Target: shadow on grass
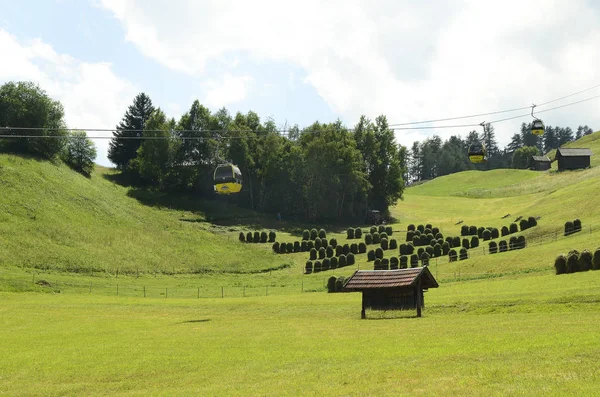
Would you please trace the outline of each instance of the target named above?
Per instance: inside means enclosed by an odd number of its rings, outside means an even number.
[[[276,214],[260,213],[240,206],[240,200],[244,200],[245,196],[219,196],[209,197],[184,193],[167,193],[144,187],[139,186],[133,178],[121,173],[106,173],[102,176],[107,180],[119,185],[129,188],[128,196],[147,206],[186,212],[192,214],[182,214],[180,220],[184,222],[202,222],[224,227],[241,227],[252,230],[262,230],[269,229],[288,233],[296,237],[301,237],[303,230],[315,228],[319,229],[324,228],[327,232],[338,233],[344,233],[348,227],[360,227],[367,228],[371,226],[355,220],[347,222],[343,221],[337,222],[325,221],[315,224],[292,220],[278,220]]]
[[[190,320],[181,322],[181,324],[192,323],[202,323],[212,321],[209,319],[200,319],[196,320]]]

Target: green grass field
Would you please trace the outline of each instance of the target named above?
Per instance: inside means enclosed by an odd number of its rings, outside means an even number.
[[[600,320],[600,271],[554,276],[553,258],[570,250],[597,249],[600,245],[600,168],[560,173],[515,170],[471,171],[447,176],[407,189],[404,200],[392,209],[394,237],[402,244],[407,224],[432,223],[446,236],[460,236],[460,225],[506,227],[518,216],[539,216],[538,226],[517,234],[527,237],[527,249],[490,255],[486,252],[487,242],[469,251],[470,259],[451,263],[445,257],[432,260],[429,267],[441,288],[426,292],[424,318],[414,319],[414,312],[389,313],[369,312],[367,320],[360,320],[360,294],[326,294],[326,283],[329,276],[349,276],[357,269],[373,269],[365,254],[357,255],[357,265],[304,276],[303,271],[308,253],[274,255],[269,244],[238,243],[238,232],[277,229],[278,241],[295,242],[302,228],[319,226],[281,222],[228,204],[182,197],[170,197],[121,185],[113,171],[99,167],[89,180],[63,166],[10,155],[0,155],[0,380],[0,395],[487,395],[595,395],[600,388],[598,324]],[[593,148],[592,165],[598,165],[600,132],[568,146]],[[566,237],[562,233],[565,221],[581,218],[582,232]],[[341,244],[356,242],[347,240],[342,227],[324,226]]]

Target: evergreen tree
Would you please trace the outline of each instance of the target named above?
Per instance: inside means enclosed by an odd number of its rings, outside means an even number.
[[[511,142],[507,145],[506,150],[507,152],[512,154],[513,153],[517,150],[523,147],[523,142],[522,138],[520,134],[514,134],[511,139]]]
[[[152,102],[149,96],[144,93],[140,93],[135,97],[132,105],[130,105],[122,120],[116,128],[116,132],[113,132],[114,137],[109,144],[108,156],[109,160],[121,170],[127,170],[129,163],[136,157],[138,149],[143,141],[136,139],[117,139],[123,137],[141,137],[147,121],[154,110]]]
[[[547,153],[548,152],[554,149],[558,148],[558,137],[556,136],[555,129],[551,126],[546,126],[545,128],[545,132],[543,138],[544,145],[544,149],[543,151]]]

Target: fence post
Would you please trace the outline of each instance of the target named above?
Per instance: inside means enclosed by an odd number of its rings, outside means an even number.
[[[198,286],[197,291],[197,297],[199,300],[200,294],[200,290]]]
[[[224,298],[224,287],[221,287],[222,293],[222,298]]]
[[[145,284],[143,287],[144,297],[146,297],[146,289]]]
[[[166,287],[165,290],[165,298],[169,297],[168,296],[168,287]]]

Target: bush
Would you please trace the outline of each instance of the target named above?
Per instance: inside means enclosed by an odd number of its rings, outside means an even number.
[[[308,240],[307,242],[308,250],[310,250],[314,248],[315,248],[314,241],[312,240]]]
[[[335,286],[335,292],[342,292],[345,280],[346,279],[342,276],[341,276],[337,278]]]
[[[308,247],[308,242],[306,240],[302,240],[301,245],[301,252],[307,252],[309,250]]]
[[[431,231],[432,227],[432,224],[426,224],[425,227],[425,229],[430,229]]]
[[[307,261],[305,267],[305,273],[307,274],[311,274],[313,271],[313,262],[311,261]]]
[[[582,224],[580,220],[579,219],[575,219],[573,222],[573,232],[578,232],[582,230]]]
[[[520,229],[522,231],[524,231],[528,229],[529,228],[529,224],[527,219],[521,219],[519,223]]]
[[[479,245],[479,240],[478,236],[472,236],[470,243],[471,247],[472,248],[477,248]]]
[[[429,254],[430,258],[434,256],[434,248],[431,246],[429,246],[425,248],[425,252],[427,252]]]
[[[381,270],[381,259],[377,258],[376,258],[374,262],[374,266],[373,269],[376,270]]]
[[[310,260],[314,261],[317,260],[317,250],[315,248],[311,248],[309,252],[309,256]]]
[[[477,230],[477,235],[479,238],[483,238],[483,232],[487,229],[483,227],[479,227]]]
[[[423,234],[420,230],[416,230],[415,232],[414,230],[414,235],[417,236],[421,236]]]
[[[466,249],[469,249],[470,247],[470,242],[468,238],[464,238],[462,241],[462,247]]]
[[[347,239],[354,239],[355,237],[355,229],[353,228],[348,228],[347,231]]]
[[[411,243],[407,243],[409,244],[406,244],[406,254],[409,255],[413,254],[415,250],[415,246]]]
[[[358,244],[354,243],[353,242],[350,246],[350,252],[355,255],[359,253],[358,248]]]
[[[415,234],[413,231],[408,231],[406,235],[406,241],[409,242],[413,241]]]
[[[416,228],[414,224],[409,224],[407,228],[407,231],[412,231],[416,230]]]
[[[338,258],[334,256],[330,258],[330,264],[332,269],[334,269],[338,268],[339,264]]]
[[[376,232],[372,235],[373,237],[373,244],[380,244],[380,239],[381,241],[380,234],[377,232]]]
[[[246,237],[245,235],[244,232],[240,232],[239,235],[239,241],[243,243],[244,241],[245,243]]]
[[[432,230],[432,235],[433,233],[436,237],[439,233],[441,236],[440,229],[438,227],[434,227],[430,230]],[[438,238],[437,236],[436,238]],[[441,238],[443,238],[442,236]]]
[[[402,255],[407,255],[407,244],[403,243],[399,245],[399,254]]]
[[[285,243],[281,243],[279,247],[279,253],[282,254],[286,254],[287,252],[287,244]]]
[[[455,236],[453,240],[453,247],[458,248],[461,246],[461,240],[459,236]]]
[[[570,235],[574,233],[574,226],[573,222],[569,221],[568,220],[565,224],[564,229],[564,236],[566,236]]]
[[[451,248],[449,243],[446,240],[442,245],[442,255],[448,255],[449,252]]]
[[[381,249],[380,247],[375,250],[375,254],[376,258],[382,259],[384,257],[384,253],[382,247]]]
[[[504,226],[501,229],[501,235],[502,237],[506,236],[510,234],[508,227]]]
[[[362,242],[358,244],[358,249],[360,254],[368,252],[367,251],[367,247],[365,243],[363,242]]]
[[[367,233],[366,235],[365,233],[365,237],[364,241],[366,245],[370,245],[373,244],[373,235],[371,233]]]
[[[477,235],[477,227],[473,225],[469,227],[469,234],[470,236]]]
[[[360,228],[356,228],[354,233],[355,237],[355,238],[360,239],[362,238],[362,229]]]
[[[386,228],[384,225],[379,225],[378,227],[378,231],[380,234],[385,232]]]
[[[301,252],[301,246],[299,241],[295,241],[293,244],[293,248],[294,252]]]
[[[461,236],[467,236],[469,233],[469,226],[465,225],[462,225],[461,228]]]
[[[344,267],[348,265],[347,258],[347,256],[343,254],[338,258],[339,267],[341,268]]]
[[[419,257],[417,254],[412,254],[410,257],[410,264],[411,268],[415,268],[418,267]]]
[[[528,219],[529,228],[531,228],[537,226],[537,221],[534,216],[530,216]]]
[[[343,253],[344,255],[348,255],[350,252],[350,248],[349,244],[344,244],[343,247]]]
[[[463,248],[460,249],[460,253],[459,256],[460,260],[464,260],[468,259],[468,254],[467,249],[463,247]]]
[[[381,259],[381,270],[389,270],[389,260],[388,258],[385,258]]]
[[[417,255],[420,257],[425,250],[423,247],[420,247],[417,251]]]
[[[338,243],[336,238],[331,238],[329,241],[329,245],[330,245],[335,249],[337,247]]]
[[[518,250],[519,249],[524,249],[526,246],[526,241],[525,236],[518,236],[517,241]]]
[[[500,237],[500,233],[498,228],[492,228],[491,231],[491,237],[492,239],[496,239]]]
[[[428,252],[424,252],[420,257],[422,266],[428,266],[429,264],[430,255]]]
[[[498,244],[495,242],[493,241],[489,243],[489,253],[492,254],[496,254],[498,251]]]
[[[380,245],[383,250],[388,250],[389,246],[389,244],[387,238],[382,238],[380,242]]]
[[[458,255],[457,256],[457,251],[455,249],[451,249],[448,254],[450,263],[451,262],[453,262],[457,261]]]
[[[327,287],[328,293],[332,293],[335,292],[335,284],[337,280],[338,279],[334,276],[330,276],[332,277],[329,277],[327,283]]]
[[[326,249],[326,255],[328,258],[332,258],[334,255],[334,250],[333,246],[329,245]]]
[[[399,262],[398,257],[394,257],[396,256],[390,258],[390,270],[395,270],[399,269]]]
[[[447,236],[445,240],[449,245],[451,249],[453,246],[453,239],[454,241],[453,237],[449,236],[448,237]]]
[[[325,259],[326,255],[326,249],[324,247],[320,247],[322,248],[319,248],[318,253],[319,259],[321,260]]]
[[[408,268],[408,256],[401,256],[399,259],[399,267],[400,269],[404,269]]]
[[[268,235],[266,231],[262,231],[261,233],[260,231],[260,242],[263,243],[267,243],[268,241]]]
[[[398,245],[396,239],[390,239],[389,242],[389,248],[390,250],[394,250],[398,249]]]
[[[483,240],[486,241],[491,240],[491,231],[487,229],[486,228],[482,234]]]
[[[421,233],[423,233],[425,230],[425,226],[421,224],[417,226],[417,230]]]
[[[280,249],[280,243],[278,242],[274,242],[272,246],[272,249],[274,253],[279,253]]]
[[[386,226],[385,229],[385,233],[389,236],[391,236],[393,233],[393,228],[390,226]]]
[[[378,229],[376,228],[378,227],[372,226],[370,229],[370,233],[372,234],[376,233]]]
[[[257,231],[256,230],[253,234],[253,242],[255,243],[259,243],[261,240],[261,233]]]
[[[253,236],[252,232],[247,232],[246,235],[246,242],[251,243],[253,242]]]
[[[510,226],[509,230],[510,232],[509,234],[517,233],[518,231],[518,227],[516,223],[511,223]]]
[[[318,236],[314,241],[314,242],[315,247],[318,251],[322,246],[323,248],[322,241]]]
[[[384,239],[384,238],[389,240],[389,237],[387,233],[386,232],[382,232],[381,234],[380,232],[380,240]]]
[[[335,251],[336,249],[336,256],[338,256],[338,257],[343,254],[343,246],[339,245],[337,245]]]
[[[594,253],[593,260],[592,265],[593,263],[593,270],[600,270],[600,248],[598,248]]]
[[[442,234],[438,232],[439,233],[435,233],[434,235],[436,240],[440,240],[441,238],[443,241],[443,236]]]
[[[288,242],[286,246],[286,249],[288,253],[293,253],[294,251],[294,244],[292,242]]]
[[[506,241],[504,240],[503,240],[499,242],[498,247],[498,251],[502,253],[503,252],[507,252],[508,250],[508,245]]]
[[[371,249],[372,250],[369,250],[367,254],[367,258],[368,262],[373,261],[377,258],[376,257],[375,250]]]
[[[424,234],[419,237],[419,245],[426,245],[430,243],[431,240],[432,239],[427,237],[429,236]]]
[[[303,230],[302,236],[302,240],[306,241],[309,240],[310,240],[310,231],[308,230]]]
[[[321,262],[319,261],[315,261],[314,264],[313,272],[320,272],[321,270]]]
[[[432,230],[430,228],[426,228],[423,234],[428,235],[428,234],[432,234]]]
[[[347,265],[350,266],[355,264],[355,255],[352,253],[350,253],[346,256],[347,260]]]
[[[555,261],[554,265],[556,274],[563,274],[567,272],[567,258],[564,254],[560,254],[555,260]]]
[[[588,250],[584,249],[579,256],[578,261],[579,270],[582,271],[588,271],[592,269],[592,265],[593,257],[592,253]]]
[[[324,258],[322,262],[322,270],[328,270],[332,267],[331,266],[330,258]]]
[[[320,229],[318,233],[318,237],[320,237],[322,239],[326,238],[326,231],[324,229]]]
[[[518,238],[515,236],[511,236],[509,240],[509,250],[513,250],[518,249]]]
[[[574,273],[579,271],[578,253],[577,251],[573,251],[568,255],[567,260],[567,273]]]
[[[441,257],[442,255],[442,246],[438,243],[433,247],[434,257]]]
[[[314,228],[310,230],[310,240],[316,240],[316,239],[318,236],[318,232],[316,228]]]
[[[321,243],[322,247],[326,248],[330,244],[327,238],[323,238],[322,240],[321,238]]]

